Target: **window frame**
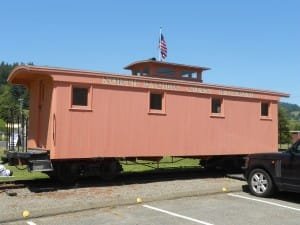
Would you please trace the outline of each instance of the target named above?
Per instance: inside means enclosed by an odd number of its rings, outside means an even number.
[[[160,91],[149,91],[148,94],[148,114],[153,114],[166,115],[166,92]],[[151,109],[151,94],[158,94],[162,96],[161,101],[161,109]]]
[[[71,84],[70,87],[70,110],[92,111],[92,85],[78,84]],[[74,105],[73,102],[73,92],[74,88],[82,88],[87,89],[87,105]]]
[[[225,113],[224,106],[224,98],[217,96],[213,97],[211,97],[210,100],[210,109],[211,117],[225,118],[225,116],[224,111]],[[213,112],[213,101],[215,100],[219,100],[220,102],[220,112]]]
[[[265,120],[272,120],[271,115],[271,111],[272,107],[271,106],[271,102],[265,101],[261,101],[260,104],[260,119]],[[268,108],[267,109],[267,115],[263,115],[263,105],[266,104],[267,104]]]
[[[170,67],[158,67],[157,69],[156,67],[156,72],[157,76],[166,77],[175,77],[176,75],[176,70],[174,68]]]
[[[197,80],[199,79],[198,76],[199,75],[197,71],[189,70],[184,70],[180,71],[180,78],[190,80]]]

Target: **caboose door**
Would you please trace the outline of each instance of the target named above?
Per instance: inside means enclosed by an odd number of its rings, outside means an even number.
[[[39,81],[39,85],[38,92],[39,90],[38,107],[38,128],[37,130],[38,134],[38,138],[37,143],[38,147],[46,149],[49,142],[48,137],[50,138],[50,135],[48,135],[49,129],[51,105],[52,98],[53,84],[51,78],[47,77],[44,79]]]

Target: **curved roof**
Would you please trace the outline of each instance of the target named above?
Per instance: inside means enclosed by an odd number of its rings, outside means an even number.
[[[203,71],[205,70],[209,70],[210,68],[205,67],[193,66],[184,64],[180,64],[167,62],[161,61],[157,61],[153,59],[154,60],[149,60],[137,61],[130,64],[123,68],[126,69],[130,69],[134,67],[135,66],[145,64],[151,64],[162,65],[167,66],[165,65],[176,67],[187,68],[185,69],[199,70]]]
[[[162,82],[166,82],[170,84],[174,84],[185,85],[195,87],[216,88],[231,91],[242,91],[256,93],[278,96],[283,97],[289,97],[289,94],[268,90],[263,90],[233,86],[227,86],[189,81],[176,80],[163,78],[129,76],[104,72],[99,72],[83,70],[71,69],[52,67],[30,66],[18,66],[11,72],[7,80],[11,83],[16,84],[28,84],[31,80],[36,79],[40,76],[46,76],[51,79],[55,80],[56,76],[63,75],[69,76],[86,77],[106,77],[122,79],[130,80],[145,81]],[[158,63],[163,63],[162,61]]]

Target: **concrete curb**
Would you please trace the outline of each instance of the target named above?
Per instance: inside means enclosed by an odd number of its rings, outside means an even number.
[[[4,215],[1,215],[0,223],[5,223],[26,220],[31,220],[35,218],[45,217],[77,212],[82,211],[104,208],[109,207],[113,207],[138,204],[137,201],[137,197],[141,198],[143,203],[181,198],[188,197],[193,197],[207,195],[211,195],[223,193],[237,192],[242,191],[242,187],[241,182],[236,182],[232,183],[228,182],[225,182],[226,186],[226,190],[222,188],[224,188],[224,182],[219,183],[211,183],[192,191],[180,191],[168,193],[153,193],[152,195],[146,196],[126,195],[112,198],[103,199],[103,201],[83,202],[78,205],[71,204],[67,204],[63,207],[55,205],[55,207],[48,208],[44,209],[43,208],[39,209],[30,210],[30,216],[26,218],[23,218],[20,212],[10,212]]]

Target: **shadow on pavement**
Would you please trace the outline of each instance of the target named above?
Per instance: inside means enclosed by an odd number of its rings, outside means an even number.
[[[300,193],[284,192],[280,192],[276,193],[273,197],[275,199],[281,200],[282,201],[286,201],[298,204],[300,204]]]
[[[153,171],[147,172],[130,172],[123,173],[113,180],[111,181],[106,181],[102,180],[98,177],[80,178],[75,184],[71,185],[63,185],[60,183],[50,179],[46,179],[27,181],[22,181],[16,182],[24,184],[31,192],[39,193],[44,192],[49,192],[56,191],[62,189],[70,189],[92,187],[97,187],[118,186],[134,184],[141,184],[164,181],[183,180],[204,178],[222,178],[227,176],[225,171],[208,171],[202,168],[187,168],[183,169],[161,169]],[[230,177],[236,179],[238,178]]]
[[[266,198],[259,198],[263,200],[273,199],[283,201],[299,204],[300,204],[300,193],[286,192],[275,192],[272,197]],[[243,185],[242,188],[243,192],[248,193],[250,194],[250,190],[248,185]]]

